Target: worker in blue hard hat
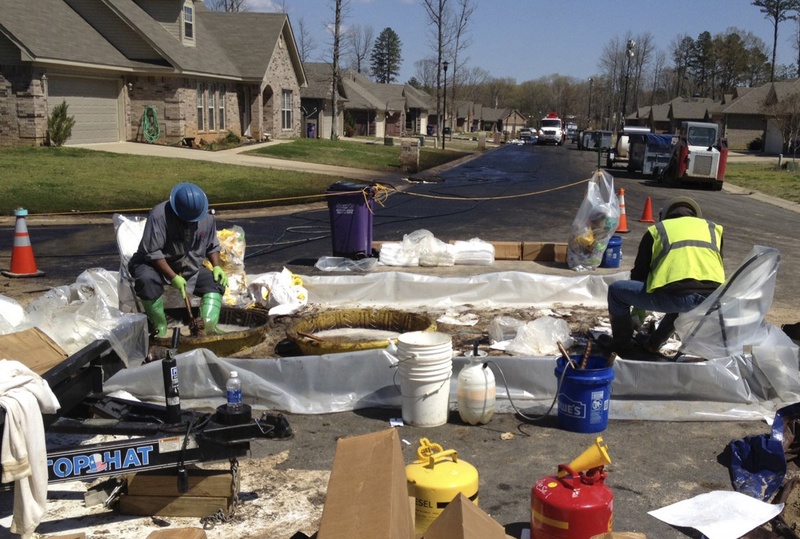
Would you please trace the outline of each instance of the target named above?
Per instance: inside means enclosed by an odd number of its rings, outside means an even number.
[[[156,337],[162,338],[167,336],[167,324],[163,300],[164,287],[168,284],[178,290],[185,299],[187,291],[201,297],[200,315],[204,322],[206,334],[215,334],[224,293],[227,285],[227,276],[220,264],[220,244],[217,236],[215,219],[208,211],[208,200],[206,195],[196,184],[185,182],[175,185],[171,191],[169,199],[156,205],[149,213],[141,241],[135,254],[131,257],[128,268],[133,279],[136,294],[141,300]],[[214,270],[208,270],[202,263],[208,258]]]
[[[598,341],[608,349],[627,359],[644,359],[658,352],[674,331],[674,322],[680,313],[689,311],[698,305],[725,281],[722,255],[723,227],[703,217],[700,206],[690,197],[679,197],[669,200],[659,213],[659,221],[649,227],[640,242],[636,258],[628,280],[614,281],[609,286],[607,296],[612,336],[602,336]],[[634,336],[631,308],[666,313],[653,332]]]

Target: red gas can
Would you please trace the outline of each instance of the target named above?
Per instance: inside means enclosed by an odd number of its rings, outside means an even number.
[[[561,464],[558,468],[560,474],[543,478],[536,482],[532,488],[531,501],[531,537],[535,539],[589,539],[596,535],[612,531],[613,517],[613,493],[604,483],[606,476],[602,466],[577,474],[567,465]]]

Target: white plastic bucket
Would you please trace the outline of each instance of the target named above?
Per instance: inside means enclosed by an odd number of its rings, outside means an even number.
[[[451,360],[453,356],[452,341],[450,335],[436,332],[420,331],[402,333],[397,340],[397,356],[399,361],[402,362],[411,360],[420,363],[438,363],[445,360]]]
[[[420,427],[438,426],[447,423],[449,410],[450,383],[452,372],[452,340],[449,335],[435,332],[407,332],[398,337],[397,345],[398,369],[397,373],[400,380],[400,387],[403,421],[408,424]]]

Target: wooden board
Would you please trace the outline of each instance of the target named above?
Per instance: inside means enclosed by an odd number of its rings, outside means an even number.
[[[228,497],[233,496],[232,476],[230,471],[222,470],[205,470],[195,469],[189,471],[189,490],[185,493],[179,493],[177,477],[174,473],[154,472],[139,473],[128,476],[127,495],[148,495],[157,494],[161,496],[205,496]]]
[[[200,518],[214,514],[217,510],[222,509],[227,515],[233,502],[233,497],[202,496],[158,496],[124,495],[120,497],[119,506],[120,513],[129,515],[148,516],[195,517]]]

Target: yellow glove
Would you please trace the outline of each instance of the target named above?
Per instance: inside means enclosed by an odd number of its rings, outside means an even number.
[[[182,298],[186,298],[186,288],[187,282],[181,275],[177,275],[171,279],[171,285],[175,288],[180,291]]]
[[[213,270],[213,277],[215,282],[219,282],[222,286],[227,287],[228,279],[227,275],[223,269],[219,266],[214,266],[212,272]]]

